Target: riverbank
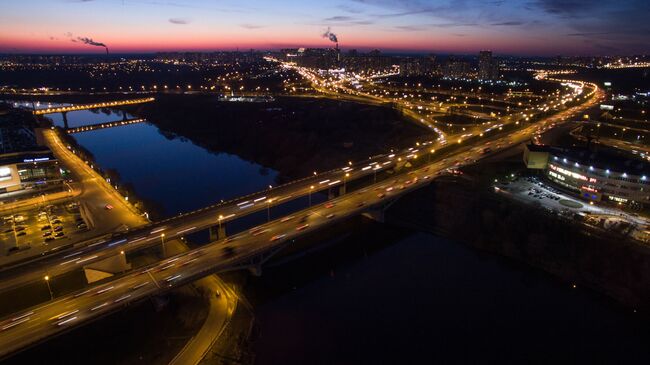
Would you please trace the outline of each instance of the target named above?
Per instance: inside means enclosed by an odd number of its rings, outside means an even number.
[[[425,138],[426,130],[403,120],[398,112],[388,107],[364,105],[357,103],[319,98],[295,98],[279,97],[274,102],[260,103],[219,102],[216,97],[209,95],[159,95],[155,102],[128,108],[129,112],[140,118],[145,118],[153,123],[170,138],[181,136],[215,153],[226,152],[280,172],[280,179],[292,179],[309,175],[314,171],[322,171],[337,167],[349,160],[358,161],[380,153],[389,152],[391,148],[409,146]]]
[[[494,194],[486,180],[474,177],[470,168],[470,177],[445,177],[435,180],[430,187],[419,190],[400,199],[387,213],[388,220],[430,232],[435,232],[465,243],[480,250],[497,254],[548,272],[572,286],[587,287],[610,298],[631,311],[650,316],[650,248],[624,239],[617,235],[591,231],[552,214]],[[482,169],[488,170],[495,175],[501,172],[495,162],[483,162]]]

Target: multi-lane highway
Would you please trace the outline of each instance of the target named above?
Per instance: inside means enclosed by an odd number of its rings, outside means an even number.
[[[482,147],[476,145],[466,147],[451,158],[446,158],[388,180],[373,184],[359,191],[349,193],[315,206],[230,237],[216,241],[204,247],[175,256],[123,276],[103,285],[96,286],[13,315],[0,321],[0,356],[6,356],[20,349],[120,309],[127,304],[193,281],[208,274],[254,264],[256,257],[290,244],[298,237],[348,217],[375,209],[380,209],[385,202],[428,184],[438,174],[449,167],[458,165],[460,161],[470,161],[482,155]],[[521,143],[540,130],[565,120],[571,115],[591,105],[598,99],[598,95],[580,107],[574,107],[541,122],[514,131],[505,138],[503,147]],[[142,241],[155,239],[160,231],[150,231],[148,235],[133,239]],[[241,205],[236,205],[237,209],[251,202]],[[85,259],[81,257],[72,262]]]
[[[0,275],[0,291],[23,285],[30,282],[42,280],[44,273],[54,276],[85,266],[120,253],[143,248],[159,244],[163,241],[181,237],[214,226],[223,225],[235,219],[296,199],[318,193],[324,190],[338,189],[360,178],[373,175],[405,163],[423,152],[414,147],[386,155],[380,155],[361,162],[349,164],[343,167],[313,175],[306,178],[210,206],[160,221],[141,226],[145,221],[133,223],[134,228],[113,238],[103,235],[80,242],[66,249],[57,249],[49,253],[23,262],[2,268],[5,272]],[[117,214],[121,217],[127,214],[114,211],[102,211],[104,215]],[[426,149],[432,142],[422,142],[421,147]],[[94,182],[101,183],[98,178],[94,175]]]

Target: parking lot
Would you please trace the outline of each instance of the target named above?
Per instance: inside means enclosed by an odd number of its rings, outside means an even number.
[[[87,230],[86,224],[76,203],[72,202],[58,205],[48,205],[3,216],[0,220],[0,255],[8,255],[43,245],[55,247],[66,244],[78,234]]]
[[[545,209],[552,213],[572,218],[576,214],[583,217],[583,224],[622,234],[643,242],[650,242],[650,222],[645,218],[633,213],[629,213],[612,206],[597,202],[593,204],[579,199],[556,188],[536,177],[520,177],[513,181],[495,183],[494,187],[496,191],[516,200]]]

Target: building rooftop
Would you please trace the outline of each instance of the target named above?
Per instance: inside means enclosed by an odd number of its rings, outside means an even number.
[[[571,148],[548,146],[532,145],[528,145],[529,151],[540,152],[548,152],[553,156],[559,159],[566,159],[572,162],[576,162],[584,166],[592,166],[598,169],[624,173],[635,175],[650,175],[650,165],[649,163],[630,154],[622,152],[600,145],[595,145],[590,148],[580,147],[569,147]]]

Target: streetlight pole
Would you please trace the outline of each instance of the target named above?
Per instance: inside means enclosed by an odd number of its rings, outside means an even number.
[[[52,292],[50,284],[50,278],[47,274],[44,278],[44,279],[47,284],[48,290],[50,294],[51,298],[52,301],[54,298],[53,292]]]
[[[349,177],[349,173],[346,173],[344,176],[344,183],[343,188],[344,194],[347,193],[346,186],[347,178]]]
[[[270,208],[272,200],[273,199],[268,199],[267,202],[267,222],[270,222]]]
[[[161,243],[163,255],[163,257],[166,256],[165,244],[164,237],[165,239],[165,235],[163,232],[160,237],[161,237]]]
[[[435,149],[431,149],[430,152],[429,156],[428,157],[428,163],[432,162],[431,161],[431,156],[435,151]]]
[[[309,202],[309,206],[310,208],[312,204],[311,195],[314,188],[313,184],[311,187],[310,185],[309,195],[308,193]]]

